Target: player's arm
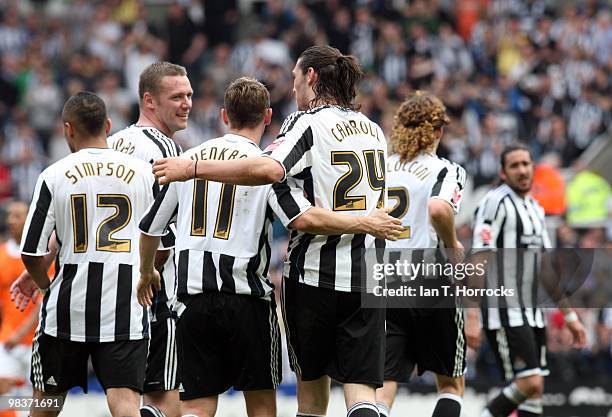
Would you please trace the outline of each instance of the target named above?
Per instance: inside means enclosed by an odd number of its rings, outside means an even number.
[[[27,216],[22,238],[21,246],[22,260],[30,276],[41,290],[45,290],[49,288],[50,284],[50,280],[47,273],[48,269],[48,264],[44,257],[51,253],[49,246],[51,235],[55,227],[55,220],[54,205],[52,187],[46,180],[47,170],[38,177],[34,193],[35,198],[32,201]]]
[[[153,295],[152,287],[158,290],[161,290],[161,285],[159,272],[155,269],[155,261],[157,250],[161,241],[161,236],[154,236],[141,233],[139,250],[140,252],[140,279],[137,288],[137,299],[141,305],[152,305]]]
[[[268,203],[276,215],[286,227],[313,234],[331,235],[367,233],[384,239],[396,240],[403,230],[401,221],[390,216],[386,210],[375,210],[371,215],[359,217],[336,213],[330,210],[312,206],[304,195],[304,191],[298,187],[293,178],[289,178],[284,181],[271,185],[268,194]]]
[[[225,161],[202,160],[197,161],[177,157],[158,159],[153,166],[153,172],[161,185],[176,181],[185,181],[195,178],[203,179],[230,184],[252,186],[268,184],[280,181],[284,175],[284,171],[279,162],[267,157],[254,157]]]
[[[464,256],[462,244],[458,241],[455,229],[455,224],[454,217],[459,211],[462,200],[462,191],[465,186],[466,177],[465,170],[457,164],[451,163],[447,163],[445,169],[440,172],[445,174],[438,178],[437,183],[433,186],[429,197],[428,204],[429,220],[437,234],[444,243],[446,248],[451,249],[448,253],[449,259],[453,262],[457,263],[462,261]]]
[[[327,235],[348,234],[369,234],[381,239],[394,240],[398,239],[403,230],[400,220],[388,215],[390,209],[377,209],[371,215],[365,216],[354,216],[339,214],[329,210],[316,207],[312,207],[295,218],[288,227],[298,230],[313,234]]]
[[[586,330],[575,310],[571,306],[571,304],[565,292],[563,283],[560,278],[563,274],[556,271],[553,265],[560,255],[551,253],[545,250],[541,256],[541,262],[539,278],[543,286],[564,316],[564,320],[573,337],[574,342],[574,346],[580,348],[586,346]],[[583,275],[577,270],[574,275]]]
[[[296,121],[282,126],[279,136],[266,150],[263,157],[253,157],[236,160],[224,161],[214,161],[208,160],[198,161],[169,158],[156,161],[153,167],[153,171],[161,185],[174,181],[185,181],[193,178],[197,178],[230,184],[251,186],[269,184],[281,181],[287,177],[294,176],[312,165],[313,154],[311,150],[313,146],[313,137],[310,126],[310,115],[291,114],[287,119]]]
[[[47,268],[44,256],[34,256],[22,254],[22,260],[27,270],[31,277],[39,288],[44,291],[48,289],[50,285],[50,280],[47,274]]]
[[[472,248],[475,249],[468,258],[468,262],[473,265],[489,265],[489,260],[492,253],[490,249],[495,248],[496,242],[499,235],[502,231],[502,227],[505,217],[505,206],[499,202],[495,205],[492,201],[484,199],[480,204],[475,216],[473,231]],[[479,296],[464,299],[465,325],[465,330],[466,341],[469,347],[476,349],[480,346],[481,338],[481,325],[480,298]],[[485,287],[486,271],[485,267],[485,275],[480,277],[474,275],[467,277],[464,281],[465,285],[471,288],[479,289]]]
[[[153,297],[153,288],[158,290],[161,288],[159,272],[156,269],[156,258],[162,237],[168,233],[169,224],[174,221],[178,210],[178,195],[177,184],[171,184],[163,187],[156,195],[154,200],[146,211],[139,224],[141,232],[139,249],[140,259],[140,278],[137,288],[137,299],[141,305],[151,305]],[[162,259],[157,259],[158,266]]]
[[[430,221],[436,232],[447,248],[458,248],[460,244],[457,238],[454,220],[454,213],[453,209],[449,203],[441,199],[430,199],[428,203],[428,208]]]

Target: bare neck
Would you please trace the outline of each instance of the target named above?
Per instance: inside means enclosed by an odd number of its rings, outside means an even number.
[[[149,113],[145,110],[141,108],[140,113],[138,120],[136,124],[143,127],[153,127],[159,130],[165,135],[170,138],[172,138],[174,133],[153,113]]]
[[[261,138],[263,134],[265,127],[263,123],[253,128],[249,128],[235,129],[230,126],[228,130],[228,133],[245,137],[252,141],[258,145],[260,144]]]
[[[83,149],[92,148],[108,148],[107,142],[106,140],[106,136],[93,136],[95,137],[81,138],[75,146],[77,152]]]

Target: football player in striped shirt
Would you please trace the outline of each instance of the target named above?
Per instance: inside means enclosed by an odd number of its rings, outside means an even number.
[[[62,114],[66,139],[73,153],[47,168],[40,174],[28,215],[21,245],[22,258],[29,273],[44,294],[40,316],[40,323],[33,343],[31,376],[35,398],[44,398],[50,395],[65,395],[70,388],[80,386],[87,392],[87,361],[90,356],[97,376],[106,392],[110,410],[113,416],[137,416],[144,379],[149,332],[148,311],[138,304],[136,297],[139,261],[137,221],[153,200],[155,191],[159,189],[147,163],[107,148],[106,138],[110,125],[104,102],[93,93],[79,92],[66,102]],[[43,258],[47,254],[50,235],[55,230],[58,248],[55,279],[51,282],[47,276],[47,264]],[[31,416],[54,415],[43,409],[32,409]]]
[[[357,217],[368,215],[385,204],[385,172],[386,140],[380,127],[357,110],[359,106],[354,103],[357,83],[364,74],[354,57],[342,55],[337,49],[329,46],[312,46],[301,54],[292,72],[294,77],[294,93],[299,111],[286,119],[277,138],[268,149],[268,157],[247,158],[236,161],[187,161],[173,157],[154,163],[154,172],[162,183],[197,178],[243,185],[257,185],[292,180],[303,190],[311,204]],[[361,268],[361,261],[365,250],[384,247],[384,242],[368,235],[347,233],[330,236],[294,231],[291,236],[283,283],[283,307],[290,362],[298,377],[298,416],[322,415],[326,413],[329,397],[330,377],[343,383],[347,413],[351,417],[373,417],[379,415],[375,402],[375,389],[382,386],[384,366],[384,309],[365,309],[361,307],[361,297],[366,290],[365,275]]]
[[[167,62],[156,62],[144,69],[139,80],[140,115],[136,123],[108,137],[107,141],[110,148],[136,157],[151,164],[157,159],[180,155],[182,151],[172,138],[176,132],[187,127],[188,116],[192,106],[192,89],[184,67]],[[160,411],[167,417],[176,417],[180,415],[178,390],[180,381],[177,374],[176,329],[176,313],[172,311],[175,298],[174,233],[174,224],[168,234],[163,237],[159,250],[156,255],[156,267],[160,270],[161,280],[160,290],[156,292],[151,310],[151,335],[144,388],[144,405],[141,410],[142,417],[157,417]]]
[[[466,177],[464,169],[458,165],[437,156],[436,152],[446,124],[450,122],[444,105],[437,97],[425,92],[418,91],[398,107],[390,140],[391,154],[388,158],[387,169],[388,203],[392,210],[391,215],[400,218],[405,229],[402,237],[394,242],[387,242],[387,249],[413,249],[411,258],[422,251],[424,259],[430,262],[445,262],[432,255],[436,251],[427,249],[442,246],[451,250],[446,253],[455,261],[461,261],[463,248],[456,235],[454,217],[459,210]],[[439,396],[432,417],[460,417],[464,386],[465,358],[465,341],[463,325],[463,312],[461,308],[449,308],[427,307],[419,305],[408,308],[388,308],[386,318],[386,358],[384,387],[376,392],[381,416],[388,417],[397,391],[397,383],[405,381],[417,366],[419,375],[428,370],[435,373]],[[422,285],[423,281],[418,278],[416,282]]]
[[[311,206],[300,188],[290,187],[287,182],[257,187],[232,185],[198,179],[165,186],[142,222],[142,279],[139,288],[139,298],[144,305],[150,302],[150,282],[158,282],[152,256],[160,235],[175,215],[177,223],[178,297],[186,306],[178,325],[179,349],[184,391],[181,395],[183,412],[201,416],[211,416],[215,413],[218,395],[231,387],[244,391],[249,416],[276,416],[274,390],[280,381],[279,333],[272,293],[273,287],[267,276],[270,254],[270,225],[274,215],[288,227],[311,233],[333,234],[348,233],[370,233],[380,237],[397,236],[402,230],[398,220],[390,218],[383,210],[376,210],[372,216],[353,217]],[[186,152],[185,156],[201,164],[210,159],[224,161],[255,157],[261,154],[258,144],[265,127],[270,121],[269,93],[261,83],[249,78],[240,78],[232,83],[226,91],[222,116],[230,132],[221,138],[210,140]]]
[[[473,249],[513,248],[517,251],[507,251],[496,259],[503,264],[496,268],[488,268],[487,285],[499,288],[503,285],[518,291],[518,296],[508,299],[502,296],[495,300],[486,300],[482,309],[482,324],[505,380],[509,383],[500,394],[488,403],[481,417],[506,417],[518,408],[518,417],[537,417],[543,414],[542,396],[544,387],[544,376],[548,375],[546,356],[546,335],[544,310],[537,307],[538,278],[544,279],[535,252],[526,249],[550,248],[551,244],[546,229],[544,211],[537,201],[529,195],[534,177],[534,164],[529,148],[523,145],[509,145],[502,151],[500,161],[500,174],[503,184],[489,192],[480,203],[476,212],[473,233]],[[572,308],[562,308],[567,326],[571,333],[577,346],[584,346],[586,339],[586,331]],[[480,317],[478,309],[469,308],[466,322],[466,336],[469,347],[478,348],[480,336]],[[486,307],[488,303],[507,307]]]

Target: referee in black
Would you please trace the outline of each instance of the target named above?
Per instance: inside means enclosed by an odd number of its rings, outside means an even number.
[[[498,287],[502,285],[516,290],[516,297],[499,297],[495,300],[487,299],[482,310],[482,323],[503,375],[508,384],[497,396],[489,402],[480,417],[506,417],[518,408],[518,417],[533,417],[543,415],[542,395],[544,386],[543,376],[547,375],[545,313],[542,309],[536,307],[538,280],[536,276],[537,258],[534,250],[551,247],[546,230],[543,208],[529,195],[534,177],[534,163],[529,149],[522,145],[509,145],[502,151],[500,177],[503,182],[500,186],[490,191],[478,205],[473,232],[473,249],[489,249],[512,248],[496,258],[502,264],[488,271],[487,282]],[[467,314],[465,332],[468,345],[476,349],[480,342],[480,329],[479,310],[471,307]],[[585,329],[572,309],[562,308],[568,328],[571,332],[576,346],[584,346],[586,339]]]

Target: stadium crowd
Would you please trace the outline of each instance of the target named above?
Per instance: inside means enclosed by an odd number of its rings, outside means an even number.
[[[134,0],[90,1],[31,0],[27,1],[1,0],[0,9],[0,201],[12,198],[30,202],[37,176],[46,166],[67,154],[59,114],[64,99],[83,89],[96,92],[107,103],[115,132],[135,121],[138,113],[137,79],[143,68],[161,58],[186,67],[195,92],[188,128],[174,137],[185,150],[223,133],[219,110],[227,84],[244,73],[259,79],[270,89],[274,120],[265,133],[262,148],[274,139],[284,118],[295,110],[290,69],[297,56],[309,45],[327,43],[358,58],[367,74],[359,89],[362,111],[389,132],[397,106],[413,89],[426,89],[443,99],[452,119],[442,142],[441,154],[466,168],[473,187],[488,186],[497,178],[499,154],[503,146],[518,139],[530,147],[536,160],[552,170],[575,167],[578,156],[600,136],[610,134],[612,99],[612,13],[605,1],[501,0],[406,0],[394,1],[376,0],[234,1],[195,0],[151,2]],[[551,312],[550,345],[552,375],[567,381],[583,376],[604,378],[612,372],[612,314],[594,309],[582,312],[590,330],[590,348],[578,352],[563,345],[563,319]],[[611,246],[612,236],[606,229],[607,209],[596,219],[600,228],[577,229],[572,221],[561,222],[556,232],[559,246],[582,248]],[[485,374],[496,367],[486,349],[470,360]],[[612,195],[609,184],[602,182],[596,206],[606,206]],[[286,243],[280,230],[275,257],[280,269]],[[569,209],[574,200],[569,183],[562,207]],[[469,224],[464,226],[460,236],[470,236]],[[555,212],[554,204],[549,214],[564,215],[566,210]]]

